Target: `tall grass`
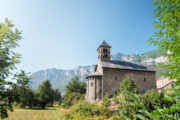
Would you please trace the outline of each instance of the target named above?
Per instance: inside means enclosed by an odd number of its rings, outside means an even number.
[[[13,111],[15,112],[9,112],[9,117],[6,119],[4,120],[64,120],[64,118],[60,111],[59,107],[48,107],[48,108],[43,110],[42,108],[42,110],[32,109],[19,109],[17,108]]]

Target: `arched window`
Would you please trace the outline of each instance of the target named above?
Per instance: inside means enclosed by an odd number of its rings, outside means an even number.
[[[117,76],[116,75],[115,80],[117,80]]]
[[[105,52],[105,49],[103,49],[103,52]]]
[[[144,82],[146,82],[146,78],[144,78]]]

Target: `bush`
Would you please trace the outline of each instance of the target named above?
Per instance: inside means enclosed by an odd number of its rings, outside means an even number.
[[[64,95],[63,99],[61,103],[61,107],[65,108],[69,108],[69,107],[78,103],[80,99],[86,98],[84,97],[86,96],[79,94],[81,93],[72,93],[70,94],[65,94],[65,97]]]
[[[71,83],[70,81],[69,83],[66,87],[66,94],[76,93],[85,94],[86,92],[86,84],[84,82],[80,82],[78,77],[76,75],[73,79],[72,77]]]
[[[80,82],[78,77],[76,75],[73,79],[72,77],[72,81],[70,82],[69,83],[66,87],[66,91],[65,96],[64,96],[62,101],[61,102],[61,107],[68,108],[73,105],[77,104],[78,103],[80,99],[84,99],[85,97],[85,95],[84,95],[86,91],[86,86],[84,82]]]
[[[136,85],[133,79],[128,76],[126,76],[120,84],[120,92],[127,91],[132,93],[136,93]]]
[[[78,120],[81,119],[79,120],[83,119],[81,120],[88,119],[102,119],[107,118],[110,113],[107,107],[102,105],[99,107],[95,104],[97,103],[90,103],[88,102],[84,99],[82,100],[77,104],[72,107],[71,108],[69,112],[70,113],[66,115],[67,119],[74,119],[72,120],[76,119]]]
[[[110,114],[111,114],[109,109],[108,109],[110,101],[109,100],[108,94],[106,94],[103,98],[101,105],[99,109],[100,109],[100,114],[104,116],[110,116]]]
[[[153,90],[149,90],[145,92],[147,93],[143,94],[138,95],[138,96],[143,103],[146,107],[149,112],[150,112],[160,107],[162,108],[163,107],[169,107],[171,103],[168,102],[163,99],[164,97],[164,93],[160,93],[160,94],[155,91],[157,90],[151,89]]]
[[[118,119],[131,119],[150,120],[158,120],[162,119],[163,120],[170,119],[174,120],[178,118],[180,118],[179,110],[180,110],[179,98],[173,98],[162,93],[160,94],[155,92],[157,91],[154,90],[150,90],[145,93],[146,94],[139,95],[128,92],[123,92],[116,96],[115,96],[114,100],[119,104],[119,111],[110,118],[115,120]]]

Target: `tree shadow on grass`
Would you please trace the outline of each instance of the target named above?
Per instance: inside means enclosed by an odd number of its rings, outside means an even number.
[[[43,109],[43,108],[38,107],[30,108],[25,108],[23,109],[30,110],[57,110],[58,109],[57,105],[56,107],[52,106],[51,107],[47,107]]]

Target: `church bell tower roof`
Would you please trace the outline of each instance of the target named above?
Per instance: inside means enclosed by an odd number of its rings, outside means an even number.
[[[102,43],[100,46],[99,46],[97,50],[101,47],[110,47],[111,49],[111,47],[104,39]]]

